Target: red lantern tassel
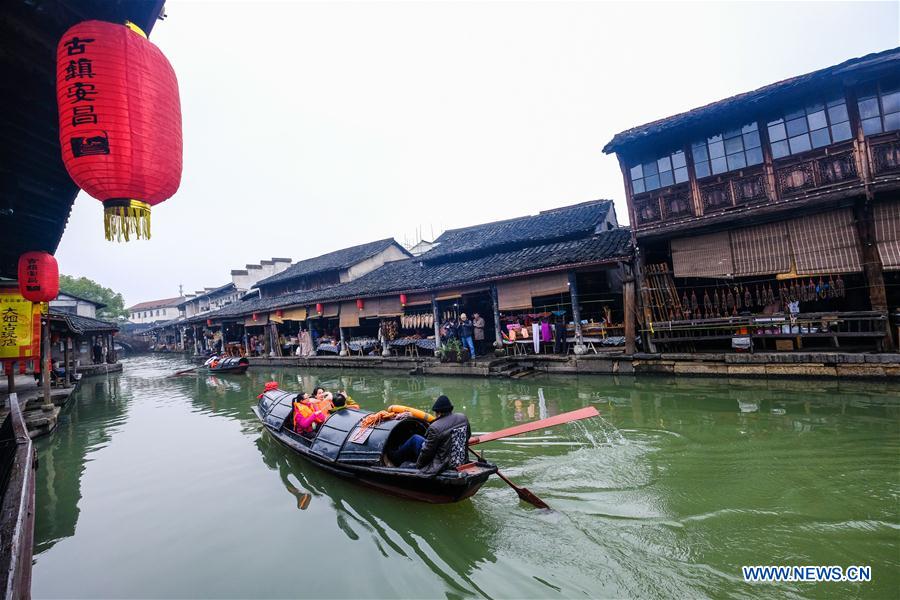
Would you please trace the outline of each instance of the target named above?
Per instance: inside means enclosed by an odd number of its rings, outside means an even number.
[[[104,224],[105,236],[107,240],[128,241],[132,238],[137,239],[151,239],[151,204],[137,200],[119,199],[104,201]]]

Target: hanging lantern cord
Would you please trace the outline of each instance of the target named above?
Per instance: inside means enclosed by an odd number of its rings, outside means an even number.
[[[104,201],[104,227],[106,240],[127,241],[133,239],[151,239],[151,205],[142,201],[130,199],[115,199]]]

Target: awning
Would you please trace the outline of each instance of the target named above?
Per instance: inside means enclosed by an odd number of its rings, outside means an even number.
[[[900,270],[900,201],[878,203],[874,208],[875,233],[876,243],[884,270],[891,271]]]
[[[282,319],[285,321],[302,321],[306,320],[307,316],[307,310],[304,306],[303,308],[299,308],[283,309],[283,314]]]
[[[364,299],[364,306],[362,310],[358,310],[354,301],[354,310],[357,310],[358,315],[359,318],[364,318],[377,317],[379,313],[379,303],[377,299],[373,299]]]
[[[734,275],[741,276],[764,275],[789,272],[791,268],[791,251],[787,228],[784,223],[772,223],[768,224],[735,230],[731,232],[731,248],[733,261]]]
[[[525,279],[502,282],[497,282],[497,291],[499,310],[506,311],[527,308],[531,308],[531,288],[529,280]]]
[[[259,314],[257,320],[253,320],[252,316],[250,317],[246,317],[243,323],[245,327],[261,327],[267,325],[267,315]]]
[[[429,304],[431,303],[431,294],[407,294],[407,306],[411,306]]]
[[[862,260],[858,236],[851,209],[843,209],[795,219],[788,221],[788,228],[798,276],[827,273],[846,273],[862,271]]]
[[[340,308],[340,314],[339,327],[359,327],[359,311],[355,301],[341,303]]]
[[[323,317],[337,317],[339,309],[339,304],[337,303],[324,304]],[[354,309],[355,311],[355,304]]]
[[[268,316],[269,322],[273,323],[282,324],[284,320],[282,316],[278,316],[278,314],[276,310],[275,312],[271,312]]]
[[[388,297],[383,297],[377,300],[378,304],[378,315],[381,317],[387,317],[398,316],[402,314],[402,308],[399,296],[390,296]]]
[[[534,297],[565,293],[569,292],[568,280],[568,276],[566,272],[557,272],[533,277],[529,279],[531,296]]]
[[[673,267],[675,277],[689,277],[712,278],[731,277],[734,273],[729,232],[720,232],[712,234],[695,236],[687,238],[678,238],[671,241]]]
[[[436,293],[436,300],[449,300],[454,299],[461,298],[462,294],[460,290],[445,290]]]

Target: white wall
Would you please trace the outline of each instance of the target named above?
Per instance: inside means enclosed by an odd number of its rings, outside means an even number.
[[[173,306],[167,307],[159,307],[151,309],[147,309],[136,311],[129,311],[129,320],[134,323],[143,324],[169,320],[177,318],[179,314],[177,307]]]
[[[391,245],[383,251],[369,258],[354,265],[340,273],[340,281],[343,283],[354,280],[376,269],[386,263],[407,258],[409,257],[396,245]]]

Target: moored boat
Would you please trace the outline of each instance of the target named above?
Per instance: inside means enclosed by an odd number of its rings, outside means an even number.
[[[414,468],[403,468],[391,465],[387,452],[397,448],[414,434],[424,435],[427,425],[424,420],[413,418],[385,420],[359,435],[360,421],[372,412],[351,408],[339,411],[331,415],[316,432],[309,434],[296,433],[292,428],[293,402],[297,394],[275,389],[263,393],[253,410],[271,436],[282,444],[317,466],[334,474],[395,495],[433,503],[446,503],[459,501],[475,494],[490,476],[498,471],[496,466],[482,461],[467,464],[435,474],[427,474]]]
[[[228,357],[220,358],[214,355],[204,363],[201,369],[205,369],[212,373],[229,373],[240,374],[245,372],[249,367],[249,360],[245,357]]]

